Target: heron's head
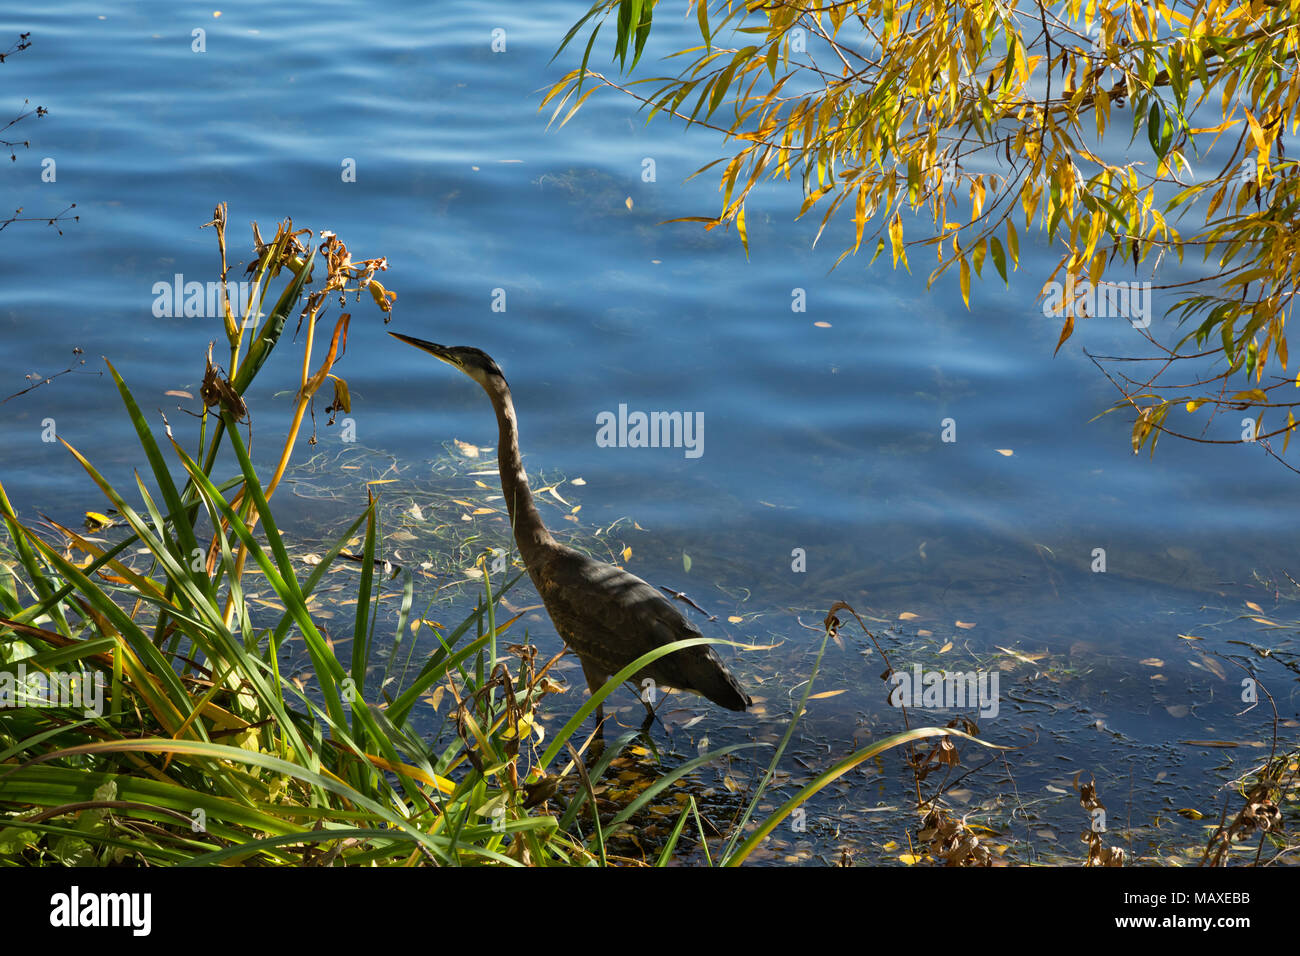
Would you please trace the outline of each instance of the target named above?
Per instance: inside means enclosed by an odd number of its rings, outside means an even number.
[[[495,393],[506,388],[504,375],[494,360],[482,350],[466,346],[445,346],[397,333],[390,332],[395,338],[429,353],[440,360],[456,368],[474,380],[491,393]]]

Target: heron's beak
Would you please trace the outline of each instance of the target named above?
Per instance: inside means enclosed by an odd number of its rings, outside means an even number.
[[[416,338],[393,332],[388,333],[394,337],[406,343],[429,353],[440,360],[452,365],[457,368],[461,368],[460,364],[452,355],[448,347]]]

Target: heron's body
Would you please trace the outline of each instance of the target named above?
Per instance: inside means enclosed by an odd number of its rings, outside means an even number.
[[[498,461],[502,487],[520,554],[558,633],[580,659],[590,690],[594,693],[609,677],[655,647],[702,635],[661,592],[626,570],[595,560],[554,540],[542,521],[531,494],[519,452],[517,420],[510,391],[496,363],[482,351],[466,347],[447,347],[392,333],[397,337],[460,369],[484,388],[492,401],[499,427]],[[744,711],[752,702],[714,650],[709,645],[696,645],[659,658],[632,676],[638,684],[648,678],[660,685],[695,692],[730,710]]]

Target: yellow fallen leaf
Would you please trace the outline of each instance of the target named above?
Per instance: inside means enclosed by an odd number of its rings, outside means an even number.
[[[1258,613],[1263,613],[1263,609],[1256,603],[1252,601],[1245,602],[1247,607],[1253,610]]]
[[[1014,454],[1013,450],[1009,449],[995,449],[999,454],[1006,457],[1010,457]]]
[[[949,652],[953,647],[953,642],[946,642],[941,648],[939,652],[941,654]]]
[[[920,615],[910,612],[903,612],[899,614],[899,620],[911,620],[918,619]]]
[[[631,546],[626,546],[621,553],[621,556],[624,562],[629,561],[631,557],[633,552]]]
[[[814,322],[814,326],[820,328],[830,328],[832,327],[831,323],[823,321]]]
[[[625,205],[627,209],[631,210],[634,204],[632,199],[630,196],[625,199]]]
[[[968,622],[956,621],[955,626],[962,629],[971,629],[977,626],[975,623]]]
[[[994,645],[1000,650],[1026,663],[1034,663],[1046,657],[1046,653],[1030,654],[1026,654],[998,645]]]
[[[1201,654],[1201,660],[1205,667],[1213,673],[1221,680],[1226,680],[1227,676],[1225,671],[1221,664],[1215,659]]]
[[[1139,662],[1141,665],[1159,668],[1164,666],[1164,663],[1161,659],[1152,657],[1144,659]]]
[[[728,622],[734,624],[743,623],[743,617],[734,615],[728,617]]]
[[[825,699],[837,696],[846,692],[845,688],[840,690],[827,691],[814,694],[809,697],[809,700],[816,700]]]
[[[922,859],[920,856],[908,853],[899,854],[899,860],[905,864],[910,866],[915,864]]]
[[[112,527],[115,523],[113,519],[101,513],[88,510],[85,514],[85,520],[91,531],[97,531],[105,528]]]

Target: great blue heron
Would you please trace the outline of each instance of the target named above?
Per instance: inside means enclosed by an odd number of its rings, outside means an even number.
[[[496,361],[478,348],[445,346],[390,332],[400,340],[425,351],[469,376],[487,392],[496,413],[499,431],[498,462],[502,488],[520,555],[559,635],[578,656],[589,688],[593,694],[615,673],[655,647],[702,635],[661,592],[628,571],[596,560],[556,541],[546,528],[535,505],[521,460],[517,419],[509,387]],[[640,686],[647,677],[658,684],[694,692],[730,710],[743,711],[753,703],[718,655],[707,644],[675,651],[642,668],[633,678]],[[604,725],[603,703],[596,711],[598,732]]]

